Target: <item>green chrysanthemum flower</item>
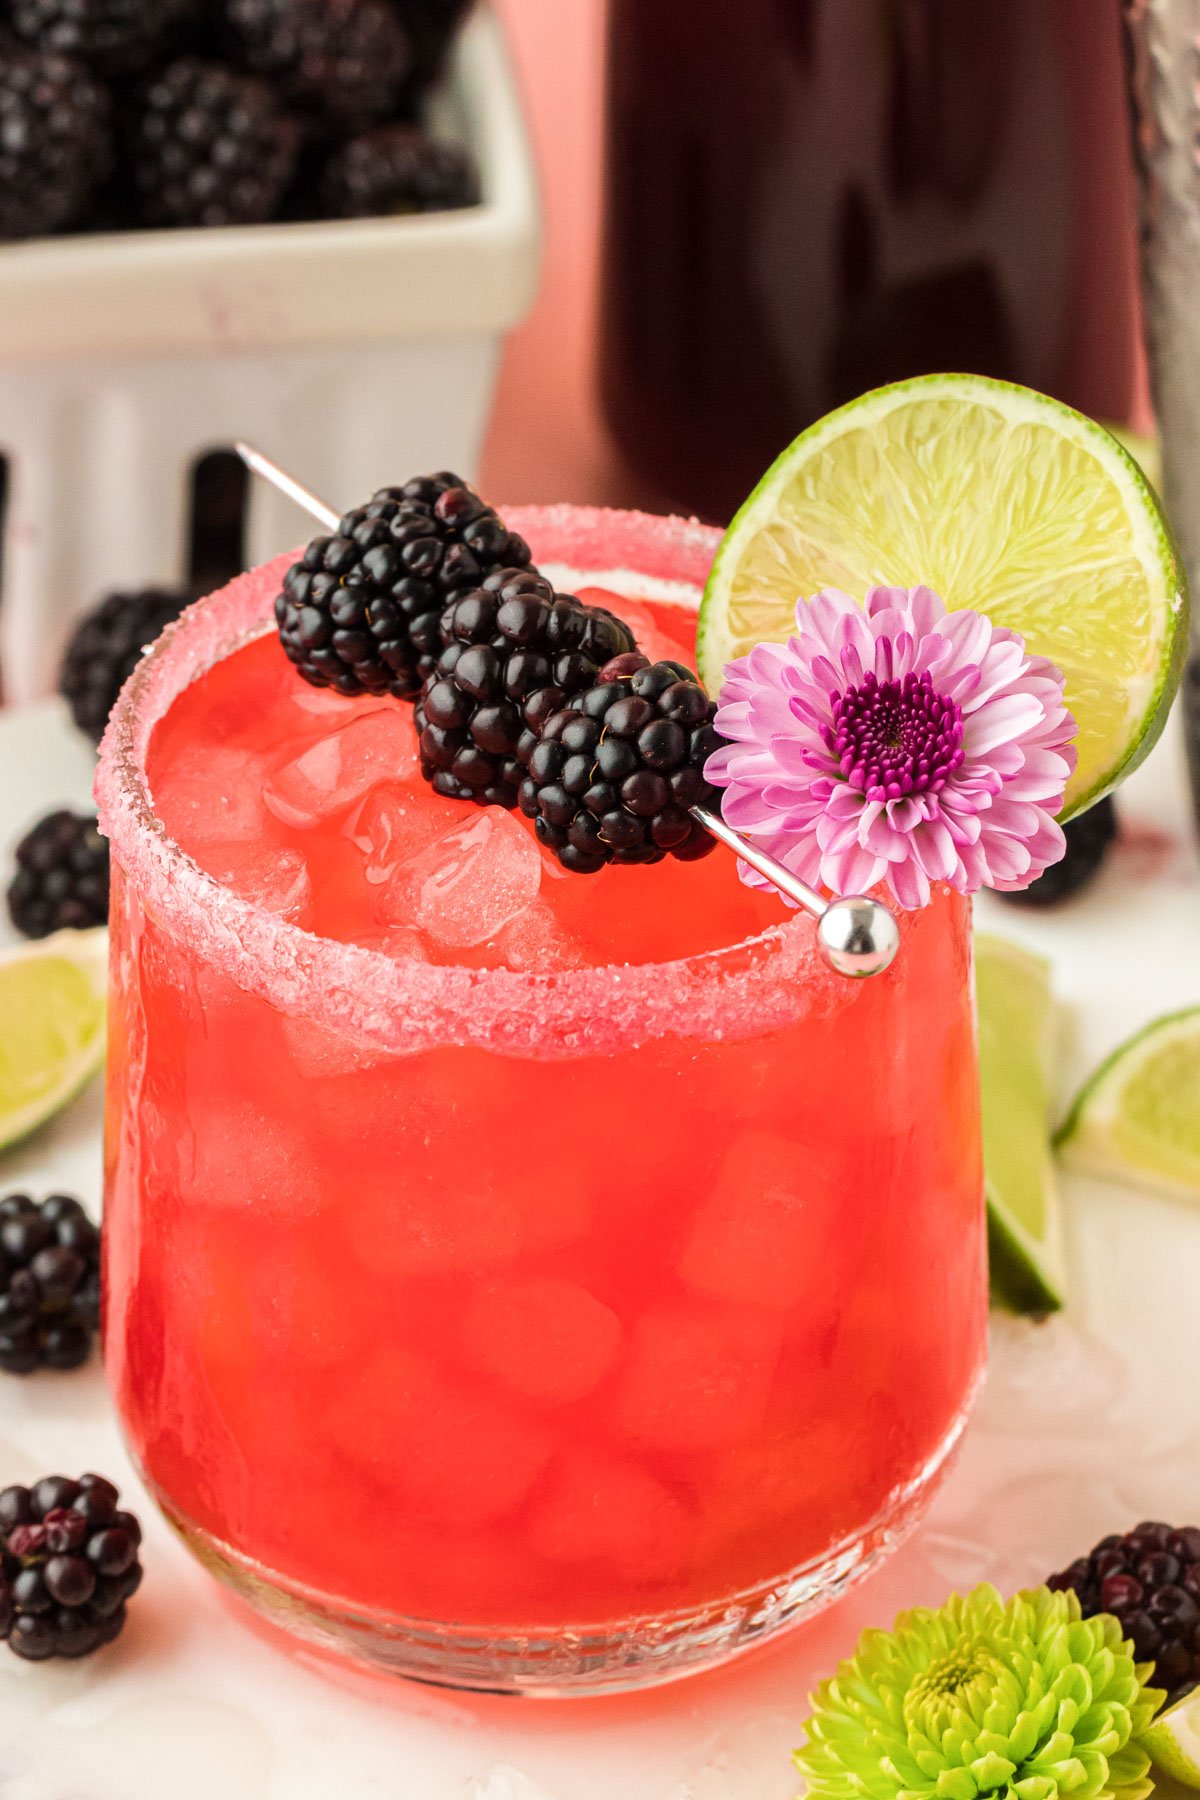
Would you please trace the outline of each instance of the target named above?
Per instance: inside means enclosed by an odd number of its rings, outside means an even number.
[[[1154,1665],[1137,1663],[1117,1621],[1106,1614],[1082,1620],[1077,1596],[1038,1588],[1006,1601],[986,1584],[964,1598],[955,1595],[940,1610],[917,1609],[900,1615],[892,1632],[865,1631],[855,1655],[814,1696],[806,1746],[795,1754],[813,1800],[997,1800],[1138,1800],[1150,1793],[1149,1758],[1136,1742],[1164,1697],[1146,1685]]]

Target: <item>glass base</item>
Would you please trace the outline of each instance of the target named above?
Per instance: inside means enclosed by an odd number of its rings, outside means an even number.
[[[904,1539],[921,1516],[961,1437],[969,1408],[964,1408],[934,1456],[867,1529],[776,1579],[702,1607],[592,1624],[536,1628],[474,1627],[368,1614],[337,1598],[299,1587],[234,1550],[183,1516],[166,1496],[156,1492],[157,1503],[194,1555],[270,1623],[306,1643],[381,1673],[461,1689],[554,1698],[640,1689],[712,1667],[765,1642],[820,1611],[859,1580]]]

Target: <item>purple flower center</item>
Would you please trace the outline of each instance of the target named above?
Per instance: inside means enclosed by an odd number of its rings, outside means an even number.
[[[828,748],[838,759],[842,775],[870,801],[888,801],[919,793],[938,792],[964,761],[962,708],[936,691],[927,672],[881,682],[871,673],[860,684],[832,697],[834,723],[824,733]]]

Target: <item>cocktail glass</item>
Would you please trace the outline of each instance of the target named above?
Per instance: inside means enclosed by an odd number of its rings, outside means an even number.
[[[569,876],[537,849],[523,820],[436,799],[416,773],[411,713],[398,701],[347,702],[305,687],[277,649],[269,619],[285,558],[194,607],[141,664],[113,716],[97,783],[114,862],[106,1233],[106,1358],[125,1434],[150,1490],[198,1556],[256,1607],[300,1637],[397,1673],[465,1686],[558,1694],[639,1686],[717,1662],[784,1629],[863,1575],[917,1519],[962,1431],[985,1353],[986,1279],[968,901],[947,890],[902,922],[902,948],[890,972],[861,984],[836,976],[817,956],[812,920],[740,885],[729,857]],[[507,515],[562,587],[613,587],[657,646],[694,637],[694,608],[717,534],[674,520],[562,507]]]

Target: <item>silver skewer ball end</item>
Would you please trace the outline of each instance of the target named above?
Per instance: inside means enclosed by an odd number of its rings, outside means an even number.
[[[819,918],[817,935],[822,956],[833,969],[845,976],[862,978],[881,973],[892,964],[900,945],[899,929],[893,913],[878,900],[865,896],[847,896],[831,902]]]

